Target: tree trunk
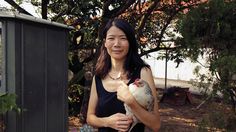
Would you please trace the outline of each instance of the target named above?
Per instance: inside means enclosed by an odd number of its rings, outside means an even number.
[[[47,19],[47,5],[49,2],[49,0],[42,0],[42,5],[41,3],[42,9],[42,17],[43,19]]]

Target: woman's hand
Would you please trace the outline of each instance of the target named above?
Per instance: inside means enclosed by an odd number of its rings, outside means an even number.
[[[133,95],[130,93],[129,88],[127,85],[128,84],[126,84],[122,81],[121,80],[120,85],[117,89],[117,98],[122,101],[128,105],[131,104],[134,99]]]
[[[133,121],[131,116],[128,116],[124,114],[120,113],[115,113],[117,114],[114,114],[108,117],[108,124],[107,122],[108,126],[106,127],[110,127],[119,131],[126,132],[124,131],[128,131],[128,130],[130,126],[130,125]]]

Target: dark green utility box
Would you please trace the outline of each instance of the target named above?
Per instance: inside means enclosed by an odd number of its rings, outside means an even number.
[[[0,11],[0,21],[2,52],[2,76],[0,92],[16,93],[17,97],[17,105],[23,110],[19,115],[15,112],[8,112],[4,118],[4,121],[6,125],[6,132],[68,132],[68,114],[67,91],[67,83],[68,77],[67,73],[68,69],[67,54],[67,50],[69,39],[69,32],[72,28],[65,25],[49,21],[18,13],[6,11]]]

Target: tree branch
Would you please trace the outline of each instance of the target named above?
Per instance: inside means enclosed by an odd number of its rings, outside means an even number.
[[[174,10],[174,11],[167,20],[164,26],[161,31],[158,42],[157,41],[158,48],[159,46],[162,41],[163,36],[168,26],[176,15],[181,11],[182,11],[187,8],[189,8],[195,5],[190,5],[188,6],[183,6],[179,8],[176,10]]]
[[[21,13],[22,13],[33,16],[33,15],[28,12],[24,9],[22,8],[16,3],[12,0],[5,0],[6,2],[12,6],[18,11]]]
[[[148,54],[154,52],[161,50],[173,50],[179,48],[177,47],[157,47],[143,52],[139,54],[141,55],[139,56],[143,56]]]
[[[42,0],[41,7],[42,7],[42,11],[41,15],[42,13],[42,18],[45,19],[47,19],[47,6],[49,2],[49,0]]]
[[[120,6],[118,9],[113,12],[110,13],[112,13],[112,17],[114,17],[118,16],[124,12],[125,12],[125,10],[129,8],[134,2],[135,4],[135,0],[127,0],[124,6]]]
[[[156,0],[151,4],[150,5],[147,10],[145,14],[141,19],[138,29],[137,37],[138,36],[137,38],[139,38],[139,37],[142,33],[143,27],[144,29],[145,24],[148,19],[148,18],[151,14],[153,11],[157,6],[160,1]]]
[[[113,1],[114,0],[108,0],[104,3],[103,10],[103,17],[108,18],[113,18],[117,16],[118,16],[124,12],[125,12],[125,10],[129,8],[134,2],[135,4],[135,0],[127,0],[124,5],[120,6],[117,8],[110,11],[109,8],[109,7]]]

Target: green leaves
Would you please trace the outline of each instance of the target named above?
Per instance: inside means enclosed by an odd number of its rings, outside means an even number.
[[[4,114],[8,111],[15,110],[18,112],[20,112],[20,110],[17,106],[15,100],[16,102],[16,96],[17,95],[8,93],[4,94],[0,93],[0,114]]]
[[[223,44],[228,44],[232,45],[235,40],[235,28],[234,24],[236,19],[234,18],[236,17],[233,12],[235,12],[236,6],[235,2],[224,2],[224,0],[210,0],[208,4],[203,4],[194,9],[190,11],[187,15],[182,21],[181,32],[182,32],[186,42],[193,42],[193,40],[200,40],[199,43],[201,43],[198,48],[213,48],[217,50],[221,49]]]
[[[199,73],[198,77],[201,83],[206,81],[213,84],[212,90],[213,88],[212,94],[216,95],[219,91],[222,95],[223,98],[229,102],[235,102],[236,96],[234,90],[232,90],[236,88],[236,82],[232,79],[236,74],[236,48],[235,44],[236,40],[236,25],[235,27],[236,17],[235,13],[236,7],[236,1],[214,0],[209,0],[208,2],[196,7],[189,12],[179,23],[180,30],[187,50],[187,56],[194,60],[202,54],[200,53],[204,53],[209,64],[210,75],[204,74],[200,75]],[[198,67],[195,71],[197,74],[199,70]],[[232,109],[236,110],[235,104]],[[206,87],[208,89],[210,88]]]

